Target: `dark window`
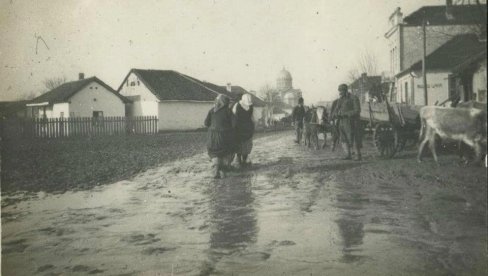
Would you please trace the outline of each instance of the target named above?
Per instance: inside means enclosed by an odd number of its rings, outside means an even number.
[[[93,117],[96,118],[102,118],[103,116],[103,111],[93,111]]]
[[[136,85],[134,81],[133,80],[130,84],[130,86],[135,86]]]

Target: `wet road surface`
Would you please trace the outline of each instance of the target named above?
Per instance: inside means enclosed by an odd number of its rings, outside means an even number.
[[[339,152],[332,153],[329,149],[312,151],[292,143],[292,133],[285,132],[257,140],[252,155],[253,166],[241,172],[232,172],[226,179],[215,180],[210,177],[208,158],[203,154],[147,171],[131,179],[85,191],[55,195],[40,193],[30,199],[2,208],[2,275],[288,275],[486,275],[486,197],[478,197],[475,186],[464,187],[463,192],[457,192],[458,180],[443,175],[432,165],[423,165],[423,171],[412,171],[419,166],[410,158],[389,161],[374,159],[372,149],[365,148],[365,162],[343,161]],[[477,168],[456,168],[461,171],[470,172],[486,182],[486,176]],[[394,166],[382,172],[377,169],[383,166]],[[486,185],[481,188],[478,193],[486,193]]]

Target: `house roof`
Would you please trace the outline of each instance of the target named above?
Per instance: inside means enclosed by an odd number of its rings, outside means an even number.
[[[444,70],[449,71],[474,56],[479,55],[484,52],[486,53],[486,42],[480,42],[476,35],[472,34],[464,34],[456,36],[441,46],[426,57],[426,62],[427,70]],[[412,71],[417,71],[422,69],[422,61],[420,60],[396,76],[400,76]]]
[[[132,73],[136,74],[138,77],[145,85],[159,100],[164,101],[178,100],[183,101],[213,101],[219,92],[207,87],[200,81],[193,78],[172,70],[161,70],[131,69],[118,89],[119,93],[131,72]]]
[[[33,103],[40,103],[47,102],[50,104],[68,102],[70,98],[89,84],[93,82],[96,82],[121,99],[125,103],[131,102],[127,98],[123,96],[118,93],[112,88],[96,77],[96,76],[84,79],[65,83],[37,97],[30,102]]]
[[[449,8],[451,9],[452,18],[449,19],[446,14],[446,5],[438,6],[423,6],[403,19],[404,24],[417,26],[418,25],[422,25],[422,21],[425,15],[429,25],[452,25],[477,24],[485,24],[486,16],[486,4],[482,4],[478,5],[453,5]]]
[[[25,105],[31,101],[25,100],[21,100],[23,101],[10,101],[0,102],[0,118],[3,117],[7,117],[16,113],[22,110],[25,110],[26,106]]]
[[[131,69],[118,89],[119,93],[131,72],[132,73],[136,74],[138,77],[153,94],[161,101],[214,101],[214,100],[218,94],[224,94],[232,99],[236,98],[237,94],[227,91],[225,86],[221,86],[208,82],[204,82],[190,76],[171,70],[134,69]],[[264,107],[264,102],[256,97],[255,102],[259,107],[261,103]],[[241,87],[233,86],[238,91],[247,91]]]

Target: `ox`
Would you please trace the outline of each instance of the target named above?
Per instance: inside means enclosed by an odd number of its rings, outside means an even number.
[[[486,114],[486,110],[474,108],[451,108],[435,106],[425,106],[420,109],[420,114],[421,126],[419,138],[420,142],[417,159],[421,163],[421,156],[425,146],[429,141],[429,147],[437,164],[438,160],[435,148],[436,135],[439,135],[441,139],[445,139],[461,141],[468,145],[474,149],[477,157],[480,159],[483,153],[482,149],[486,147],[486,133],[487,127]]]
[[[328,116],[326,108],[322,106],[313,107],[306,111],[306,115],[304,121],[304,139],[306,145],[311,148],[312,142],[316,149],[319,149],[319,142],[318,136],[321,132],[324,137],[324,142],[321,147],[322,149],[326,147],[326,141],[327,137],[326,130],[327,132],[329,127],[328,124]]]

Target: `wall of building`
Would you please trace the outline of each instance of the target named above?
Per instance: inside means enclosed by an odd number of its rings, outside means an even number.
[[[480,102],[487,102],[487,62],[485,59],[480,65],[480,66],[477,71],[473,74],[473,91],[476,95],[476,100]]]
[[[400,71],[407,69],[412,65],[422,59],[423,51],[423,45],[421,31],[421,27],[413,26],[403,26],[403,41],[401,63],[402,64]],[[427,35],[426,51],[428,55],[451,39],[456,35],[468,33],[473,33],[473,26],[467,25],[446,25],[444,26],[430,26],[426,27],[426,37]]]
[[[137,76],[135,73],[131,73],[120,89],[119,93],[124,96],[140,96],[140,100],[143,101],[158,101],[157,97],[151,92]]]
[[[121,95],[129,97],[134,97],[137,99],[131,99],[135,102],[127,106],[128,110],[128,114],[131,116],[158,116],[158,104],[159,100],[157,98],[144,84],[137,76],[135,73],[131,73],[123,84],[119,92]]]
[[[204,127],[204,121],[209,111],[213,106],[213,102],[195,102],[173,101],[164,101],[159,103],[159,110],[158,114],[159,120],[158,125],[160,130],[190,130]]]
[[[93,117],[93,111],[103,111],[103,117],[114,116],[125,116],[125,104],[118,96],[108,90],[103,86],[96,82],[92,82],[70,98],[69,111],[70,117]]]
[[[427,72],[427,83],[428,105],[434,105],[437,101],[437,103],[441,103],[445,101],[449,98],[449,82],[448,78],[450,73],[448,72]],[[412,77],[408,80],[406,79],[402,79],[404,84],[406,80],[413,84],[413,88],[414,94],[413,93],[414,101],[414,105],[425,105],[423,80],[421,76],[421,72],[416,72],[417,77]]]

